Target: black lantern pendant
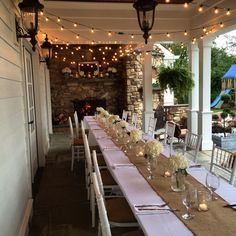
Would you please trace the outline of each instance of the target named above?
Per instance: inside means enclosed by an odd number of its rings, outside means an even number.
[[[157,5],[158,4],[156,0],[135,0],[133,7],[136,8],[139,25],[142,31],[144,32],[143,37],[145,40],[145,44],[147,44],[147,41],[150,35],[149,32],[152,28],[154,23],[155,15],[155,8]]]
[[[52,53],[51,50],[52,52],[52,45],[48,40],[47,33],[45,39],[45,40],[42,44],[41,46],[42,56],[48,67],[49,65],[49,61],[51,57]]]
[[[38,29],[38,12],[42,11],[44,7],[38,0],[23,0],[22,2],[18,4],[19,9],[20,7],[21,13],[22,23],[24,30],[28,33],[26,34],[23,33],[23,29],[19,26],[17,22],[16,23],[17,38],[28,38],[32,39],[29,41],[31,42],[33,51],[35,51],[35,46],[37,43],[36,37]]]

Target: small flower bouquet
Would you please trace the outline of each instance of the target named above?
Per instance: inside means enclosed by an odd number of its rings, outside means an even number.
[[[97,107],[96,110],[98,114],[100,114],[105,111],[104,108],[100,107]]]
[[[141,131],[138,129],[133,129],[130,133],[130,141],[134,143],[137,143],[141,138]]]
[[[68,73],[66,74],[71,74],[71,69],[68,67],[66,67],[62,69],[62,73],[64,74]]]
[[[126,121],[122,120],[120,122],[116,123],[118,127],[118,128],[125,129],[128,127],[128,123]]]
[[[176,154],[178,155],[172,155],[169,159],[169,167],[173,174],[174,173],[180,172],[186,175],[187,174],[186,169],[188,166],[188,162],[186,158],[182,155],[180,154]]]
[[[116,123],[119,119],[119,116],[117,115],[111,115],[108,119],[108,121],[112,124]]]
[[[148,141],[145,145],[144,151],[146,159],[148,157],[153,159],[158,157],[161,152],[163,151],[163,147],[162,143],[158,142],[160,141],[154,140],[150,140],[152,141]]]

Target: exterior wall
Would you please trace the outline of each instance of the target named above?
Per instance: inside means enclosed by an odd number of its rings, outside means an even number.
[[[0,0],[0,144],[0,203],[0,235],[9,236],[14,236],[18,235],[22,220],[28,200],[32,197],[31,190],[30,164],[28,146],[28,126],[26,117],[27,111],[24,84],[22,51],[21,50],[21,44],[17,42],[15,30],[15,15],[17,11],[16,5],[19,3],[15,0]],[[45,98],[45,92],[43,89],[44,83],[42,80],[38,85],[36,82],[35,86],[39,86],[41,105],[38,110],[41,114],[41,125],[38,130],[42,129],[41,138],[41,145],[38,149],[43,149],[42,155],[43,157],[47,148],[41,148],[48,145],[48,131],[45,127]],[[39,63],[35,67],[34,75],[40,71]],[[38,53],[34,53],[33,60],[39,57]],[[39,75],[36,79],[44,79],[44,76]]]
[[[1,235],[14,236],[17,234],[28,198],[31,196],[30,181],[30,174],[28,166],[27,154],[25,137],[26,137],[25,128],[25,114],[23,88],[22,69],[20,49],[15,40],[14,22],[15,18],[12,4],[10,0],[5,1],[1,0],[0,3],[0,59],[0,127],[0,144],[1,142],[0,154],[0,223]]]

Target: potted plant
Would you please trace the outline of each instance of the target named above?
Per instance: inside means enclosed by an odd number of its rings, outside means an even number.
[[[183,67],[178,64],[174,64],[173,66],[161,66],[158,75],[160,86],[161,89],[165,90],[168,88],[174,92],[175,96],[181,97],[188,94],[190,92],[194,85],[194,81],[193,81],[191,72],[187,68]]]
[[[232,134],[231,136],[231,123],[233,122],[228,120],[231,118],[233,119],[235,117],[235,113],[230,110],[232,109],[228,108],[225,108],[221,114],[220,112],[220,116],[222,120],[223,121],[221,123],[217,122],[214,122],[212,129],[212,131],[216,133],[212,134],[212,139],[213,141],[216,145],[225,149],[235,149],[236,145],[236,135]],[[219,118],[217,119],[215,117],[219,115],[214,114],[213,120],[219,120]],[[227,134],[228,132],[228,136]]]

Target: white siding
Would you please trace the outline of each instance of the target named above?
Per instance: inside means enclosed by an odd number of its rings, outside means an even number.
[[[9,236],[17,236],[28,199],[31,197],[30,176],[27,151],[26,138],[25,112],[24,101],[21,54],[19,45],[16,41],[14,24],[15,20],[15,9],[11,0],[0,0],[0,204],[0,235]]]

